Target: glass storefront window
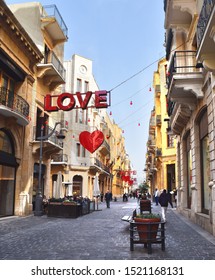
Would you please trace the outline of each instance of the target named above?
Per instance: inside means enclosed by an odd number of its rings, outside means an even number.
[[[0,217],[5,216],[13,215],[14,207],[14,199],[15,175],[15,168],[13,167],[0,165]]]
[[[7,130],[1,129],[0,130],[0,217],[12,215],[14,214],[14,210],[15,190],[15,175],[17,163],[16,164],[16,159],[14,155],[14,151],[12,139],[11,140],[10,135]]]

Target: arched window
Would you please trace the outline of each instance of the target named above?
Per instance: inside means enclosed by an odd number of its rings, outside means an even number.
[[[13,141],[8,131],[3,129],[0,129],[0,164],[2,164],[10,166],[17,166],[17,164],[15,156]]]
[[[82,191],[83,177],[79,175],[75,175],[73,178],[73,195],[78,196],[82,196]]]
[[[11,153],[9,154],[13,153],[13,148],[10,137],[6,134],[4,130],[0,130],[0,151],[6,152],[7,153]]]

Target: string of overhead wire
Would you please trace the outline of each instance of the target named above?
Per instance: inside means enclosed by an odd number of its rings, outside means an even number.
[[[135,114],[146,106],[150,103],[150,101],[140,107],[136,110],[130,114],[125,118],[118,122],[118,124],[122,123],[123,122],[129,118],[133,115]]]
[[[158,59],[157,59],[143,68],[139,71],[126,79],[112,88],[112,89],[108,91],[111,92],[113,91],[122,85],[129,81],[143,72],[150,67],[156,63],[157,63],[161,60],[165,58],[164,56],[163,56]],[[134,112],[130,114],[125,118],[118,123],[119,124],[131,117],[133,115],[145,106],[144,104],[143,106],[142,106]],[[118,105],[129,99],[144,89],[142,89],[136,92],[131,96],[121,101],[116,104],[112,105],[114,106]],[[175,51],[179,48],[184,45],[188,42],[191,41],[189,40],[191,39],[187,40],[183,43],[171,50],[171,53]]]
[[[158,62],[162,59],[166,57],[164,56],[163,56],[159,58],[149,64],[136,73],[126,79],[120,83],[115,86],[110,90],[108,91],[110,92],[114,91],[116,89],[127,82],[140,74],[153,65]],[[176,50],[190,41],[190,40],[191,39],[185,41],[185,42],[171,50],[171,53],[175,51]]]
[[[128,78],[112,88],[112,89],[108,91],[112,92],[113,91],[122,85],[135,77],[140,74],[147,69],[156,63],[161,59],[162,59],[162,57],[154,61],[139,71]]]
[[[151,85],[151,83],[148,84],[141,89],[137,91],[133,94],[127,98],[122,100],[122,101],[119,102],[114,104],[115,105],[111,105],[111,107],[114,107],[130,99],[138,94],[145,89]]]

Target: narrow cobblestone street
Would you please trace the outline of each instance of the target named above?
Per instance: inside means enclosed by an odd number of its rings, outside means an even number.
[[[142,244],[135,245],[133,253],[130,251],[129,242],[129,223],[120,220],[125,215],[131,214],[133,209],[138,207],[136,199],[131,199],[127,202],[120,201],[111,203],[111,208],[107,209],[105,203],[99,204],[99,211],[95,211],[90,214],[74,219],[52,218],[45,216],[40,217],[30,216],[22,218],[20,217],[11,217],[0,220],[0,259],[3,260],[103,260],[139,260],[143,259],[150,260],[215,260],[215,238],[194,224],[190,224],[187,220],[177,213],[175,209],[168,208],[166,228],[166,250],[162,252],[159,244],[152,245],[152,253],[150,256]],[[153,212],[160,212],[160,206],[153,205]]]

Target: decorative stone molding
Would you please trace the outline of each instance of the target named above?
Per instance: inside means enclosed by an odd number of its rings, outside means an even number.
[[[8,34],[11,38],[15,38],[18,45],[18,43],[24,50],[24,52],[28,52],[31,56],[31,58],[34,62],[34,64],[39,63],[41,60],[43,56],[35,44],[17,20],[13,14],[4,2],[2,4],[1,2],[0,13],[0,23],[1,27],[6,29],[8,33]]]
[[[182,12],[187,12],[193,16],[193,15],[196,11],[196,4],[195,0],[189,0],[185,1],[177,0],[173,0],[173,8],[176,9],[180,10]]]

